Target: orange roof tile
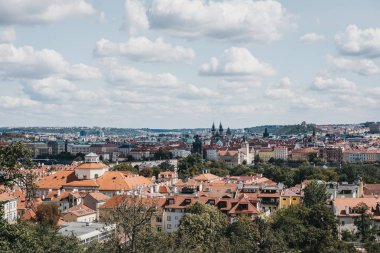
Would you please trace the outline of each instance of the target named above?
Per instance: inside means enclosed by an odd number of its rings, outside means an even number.
[[[205,173],[194,177],[193,176],[193,180],[200,181],[207,181],[220,179],[221,178],[213,174],[209,173]]]
[[[110,199],[110,197],[102,193],[98,192],[91,192],[86,195],[93,197],[91,198],[93,198],[98,201],[105,201],[109,199]]]
[[[68,209],[65,213],[69,214],[69,213],[73,214],[78,217],[80,217],[93,214],[97,212],[86,206],[83,203],[72,207]]]
[[[36,184],[38,189],[59,189],[63,187],[61,186],[78,179],[76,178],[74,171],[59,171],[42,179],[37,182]]]
[[[80,164],[80,165],[75,168],[77,169],[105,169],[109,168],[106,164],[102,163],[84,163]]]

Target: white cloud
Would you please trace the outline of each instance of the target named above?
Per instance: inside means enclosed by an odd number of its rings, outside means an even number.
[[[195,55],[194,50],[190,48],[186,48],[181,46],[174,46],[169,43],[165,42],[162,38],[157,38],[154,42],[145,37],[131,37],[128,41],[124,43],[120,43],[112,42],[103,38],[96,43],[96,47],[94,51],[95,55],[102,56],[123,56],[137,61],[158,62],[190,62],[194,59]]]
[[[106,24],[108,21],[106,14],[104,12],[100,12],[99,15],[99,23],[102,24]]]
[[[354,60],[346,58],[339,57],[335,57],[328,55],[327,58],[328,62],[338,69],[341,70],[345,71],[349,71],[362,75],[379,75],[380,73],[380,66],[379,66],[373,61],[368,59]]]
[[[71,93],[73,93],[77,90],[75,85],[70,82],[66,80],[57,78],[50,77],[48,78],[42,79],[29,81],[24,84],[24,92],[31,96],[32,99],[37,100],[57,100],[66,99],[71,96]]]
[[[307,96],[308,95],[304,94],[299,90],[292,90],[289,88],[275,87],[271,87],[266,89],[265,94],[267,97],[272,98],[276,100],[279,100],[281,104],[281,108],[291,105],[290,106],[301,108],[318,109],[326,107],[326,103],[315,98]]]
[[[280,86],[283,87],[289,87],[293,85],[293,83],[289,77],[286,76],[282,78],[280,82]]]
[[[195,99],[220,98],[220,94],[217,92],[208,88],[200,87],[190,84],[189,84],[179,91],[180,92],[178,96],[179,98],[190,99]]]
[[[295,98],[296,96],[294,92],[287,88],[269,88],[265,91],[265,95],[269,97],[280,99],[286,99]]]
[[[202,75],[227,76],[250,76],[261,77],[274,75],[274,70],[269,64],[261,62],[257,59],[250,53],[248,49],[242,48],[233,47],[229,49],[226,49],[223,53],[219,58],[213,57],[210,59],[209,63],[206,63],[201,66],[199,72]]]
[[[326,38],[325,37],[323,34],[311,33],[307,33],[300,37],[300,40],[302,41],[309,42],[313,42],[322,41]]]
[[[102,76],[98,68],[86,65],[86,64],[81,63],[79,64],[74,64],[66,68],[66,73],[64,76],[69,79],[82,80],[93,79],[97,79],[101,77]]]
[[[139,33],[140,31],[144,31],[148,29],[149,27],[149,22],[147,17],[145,8],[142,0],[126,0],[125,3],[125,17],[124,22],[122,26],[122,29],[127,31],[129,35],[135,35]]]
[[[97,106],[102,105],[110,105],[110,92],[98,88],[98,87],[87,90],[82,88],[74,83],[68,80],[60,78],[52,77],[47,77],[49,78],[30,80],[24,80],[21,82],[23,89],[24,93],[28,95],[31,99],[45,103],[47,102],[53,104],[60,105],[64,105],[68,104],[70,107],[74,108],[78,105],[82,106],[95,105]]]
[[[236,41],[260,41],[269,42],[278,40],[282,37],[283,33],[294,25],[291,17],[279,2],[271,0],[265,1],[229,0],[216,1],[196,0],[185,1],[179,0],[154,0],[151,5],[148,11],[148,17],[152,28],[168,30],[178,36],[193,38],[204,36],[220,39],[224,39]]]
[[[0,74],[10,77],[21,78],[40,78],[49,77],[54,75],[64,77],[75,79],[89,79],[96,78],[100,76],[98,69],[82,64],[78,64],[72,65],[65,61],[62,55],[54,50],[48,49],[36,50],[30,46],[16,47],[11,44],[0,44]]]
[[[0,31],[0,43],[6,43],[13,42],[16,38],[16,34],[14,29],[12,28],[14,27],[7,27]]]
[[[169,73],[154,74],[142,71],[132,67],[119,65],[120,66],[112,66],[107,73],[107,77],[110,82],[114,84],[117,84],[126,88],[133,89],[157,88],[158,89],[167,88],[171,89],[180,87],[180,83],[176,76]]]
[[[362,30],[355,25],[350,25],[346,27],[346,31],[336,34],[335,39],[337,45],[342,53],[352,55],[360,55],[370,57],[376,57],[380,56],[380,28],[370,28]]]
[[[70,16],[85,15],[91,15],[96,13],[96,12],[92,5],[84,0],[48,0],[50,1],[42,0],[25,1],[15,0],[0,0],[0,24],[6,25],[13,24],[21,24],[25,25],[44,24],[59,21]]]
[[[313,88],[323,91],[340,92],[353,92],[356,90],[356,86],[357,87],[355,83],[344,78],[339,77],[333,78],[325,77],[321,76],[317,76],[314,80],[313,84]]]
[[[61,55],[57,52],[53,50],[48,49],[44,49],[39,51],[34,50],[34,48],[30,46],[26,46],[18,48],[11,44],[0,44],[0,73],[3,72],[6,76],[25,77],[40,77],[49,75],[53,73],[59,72],[66,67],[66,63]]]
[[[25,107],[29,108],[37,105],[41,103],[38,102],[27,98],[18,97],[6,96],[0,96],[0,108],[10,109],[11,108]]]

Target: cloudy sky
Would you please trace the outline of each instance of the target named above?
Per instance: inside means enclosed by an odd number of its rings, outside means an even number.
[[[317,1],[271,0],[112,0],[0,0],[0,126],[98,126],[168,128],[209,127],[213,121],[235,128],[267,124],[280,124],[299,123],[304,120],[315,123],[350,123],[380,120],[380,0],[321,0]]]

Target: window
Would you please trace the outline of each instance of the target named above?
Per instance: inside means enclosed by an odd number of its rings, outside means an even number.
[[[345,225],[345,221],[341,221],[341,225],[344,226]]]
[[[95,174],[95,178],[98,178],[99,177],[98,174]]]
[[[286,198],[283,198],[283,201],[286,201]]]
[[[296,201],[296,198],[293,198],[293,201]]]
[[[178,220],[178,216],[175,216],[175,220]]]
[[[167,216],[167,221],[171,221],[171,216]]]
[[[171,229],[171,224],[167,224],[167,229]]]
[[[83,179],[87,179],[87,176],[85,175],[83,175]]]
[[[162,218],[160,217],[156,217],[156,222],[162,222]]]

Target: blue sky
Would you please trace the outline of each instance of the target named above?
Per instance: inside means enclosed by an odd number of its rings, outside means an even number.
[[[303,121],[318,123],[349,123],[380,120],[380,16],[380,1],[372,0],[301,1],[289,0],[280,1],[228,0],[129,0],[123,1],[87,0],[38,0],[34,1],[0,0],[0,114],[2,126],[99,126],[169,128],[208,127],[214,121],[235,128],[266,124],[291,124]]]

